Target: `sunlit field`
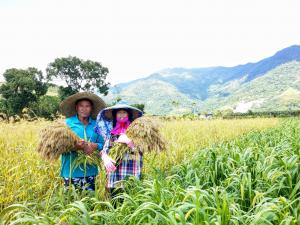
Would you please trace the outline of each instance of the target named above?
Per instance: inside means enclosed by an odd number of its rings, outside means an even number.
[[[123,203],[118,202],[112,207],[112,200],[105,195],[105,175],[103,170],[97,180],[97,189],[95,193],[77,193],[73,191],[64,192],[59,172],[60,161],[52,163],[42,160],[35,150],[38,139],[38,133],[40,129],[50,123],[46,121],[24,122],[12,124],[1,123],[0,132],[0,204],[2,223],[31,224],[54,224],[58,223],[79,224],[298,224],[300,215],[299,195],[300,185],[300,162],[299,158],[300,144],[300,123],[298,119],[282,120],[271,118],[259,118],[255,119],[190,121],[162,121],[162,132],[169,143],[166,151],[157,155],[145,155],[144,176],[142,181],[128,180],[126,191],[118,198],[124,198]]]

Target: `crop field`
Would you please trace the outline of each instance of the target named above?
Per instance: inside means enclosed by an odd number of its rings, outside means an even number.
[[[121,224],[223,224],[300,224],[300,120],[296,118],[288,119],[264,118],[249,119],[196,121],[162,121],[162,132],[168,142],[166,151],[159,154],[149,154],[145,156],[143,180],[129,179],[125,184],[125,191],[112,200],[108,197],[105,190],[105,173],[102,169],[97,179],[95,192],[77,192],[73,190],[65,191],[59,174],[60,164],[59,160],[52,163],[42,160],[35,150],[38,140],[38,134],[41,128],[52,122],[45,121],[23,122],[11,124],[1,123],[0,130],[0,224]]]

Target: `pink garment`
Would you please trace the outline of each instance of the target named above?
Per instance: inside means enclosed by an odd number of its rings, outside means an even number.
[[[130,122],[128,118],[129,117],[125,117],[123,118],[117,118],[117,121],[116,126],[112,129],[111,133],[115,135],[118,135],[122,133],[125,133],[127,129],[130,124]]]

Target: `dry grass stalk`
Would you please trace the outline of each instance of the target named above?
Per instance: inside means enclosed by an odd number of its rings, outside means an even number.
[[[71,131],[71,129],[64,124],[62,123],[55,123],[48,126],[41,130],[40,134],[40,138],[37,150],[41,155],[45,159],[53,161],[53,160],[57,160],[61,154],[67,152],[76,150],[75,149],[76,142],[80,140],[80,139],[75,133]]]
[[[140,117],[132,122],[128,128],[126,134],[133,142],[135,146],[134,150],[132,150],[124,144],[118,143],[114,143],[112,147],[109,152],[109,155],[117,161],[121,159],[125,153],[129,153],[133,151],[138,151],[145,153],[154,152],[158,153],[166,149],[166,141],[162,136],[159,130],[159,126],[158,122],[151,118],[147,117]]]

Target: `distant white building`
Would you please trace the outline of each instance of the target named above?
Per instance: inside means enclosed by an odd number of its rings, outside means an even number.
[[[248,102],[243,101],[239,102],[233,111],[235,113],[246,113],[253,108],[258,107],[263,103],[264,99],[259,99],[261,100],[256,100]]]
[[[209,120],[213,118],[213,114],[211,113],[205,113],[207,114],[202,114],[198,117],[201,119],[205,119]]]

